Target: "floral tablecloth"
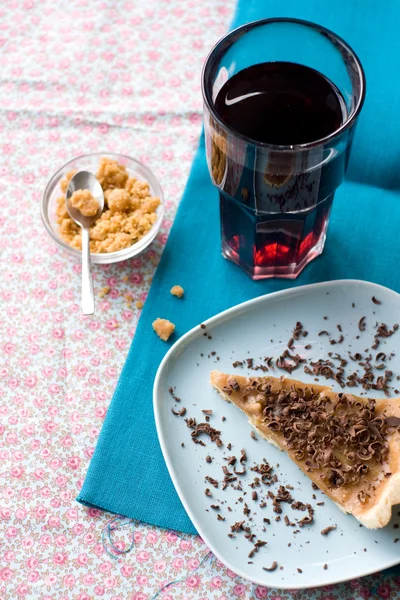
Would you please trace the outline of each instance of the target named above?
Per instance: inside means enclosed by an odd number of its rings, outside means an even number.
[[[208,50],[227,28],[234,9],[234,0],[2,0],[0,7],[0,152],[0,299],[0,599],[89,600],[100,597],[116,600],[149,600],[169,581],[182,580],[159,593],[163,599],[209,600],[311,598],[321,600],[400,597],[400,578],[388,573],[321,590],[283,592],[257,587],[239,578],[212,557],[201,563],[209,551],[200,538],[180,538],[174,533],[139,524],[112,533],[114,542],[124,548],[133,536],[132,549],[115,560],[107,551],[109,539],[101,534],[112,516],[77,505],[75,498],[80,487],[140,313],[134,302],[145,299],[185,184],[201,125],[200,68]],[[70,158],[91,151],[110,151],[130,154],[152,167],[162,182],[166,198],[166,216],[157,239],[146,253],[126,263],[94,268],[97,307],[95,316],[84,318],[80,311],[80,265],[58,249],[47,235],[40,220],[40,199],[44,187],[51,174]],[[106,287],[111,288],[107,296],[100,293]]]

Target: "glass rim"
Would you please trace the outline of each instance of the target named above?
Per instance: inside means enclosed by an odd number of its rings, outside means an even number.
[[[286,17],[275,17],[253,21],[240,26],[229,32],[218,41],[213,47],[207,56],[203,66],[201,78],[201,87],[204,102],[215,121],[219,123],[221,127],[236,137],[255,146],[286,152],[306,150],[322,145],[339,136],[345,131],[350,128],[358,116],[364,103],[366,91],[366,82],[365,73],[360,60],[355,52],[345,40],[331,30],[325,27],[311,21],[301,19]],[[322,34],[328,34],[336,40],[352,57],[357,67],[360,84],[360,96],[356,106],[351,115],[347,117],[344,123],[327,136],[314,141],[301,144],[287,145],[272,144],[255,140],[238,132],[223,121],[215,109],[214,101],[212,99],[209,87],[205,83],[212,60],[231,37],[242,31],[250,30],[263,25],[268,25],[274,23],[288,23],[300,25],[313,29]]]

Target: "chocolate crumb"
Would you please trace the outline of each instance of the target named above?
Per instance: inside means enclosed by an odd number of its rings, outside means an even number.
[[[183,441],[181,444],[181,447],[185,447],[185,445]]]
[[[206,461],[207,463],[211,463],[212,461],[212,459],[210,455],[207,455],[206,457]]]
[[[208,496],[212,496],[211,492],[209,488],[206,488],[205,491],[205,495]]]
[[[202,413],[206,415],[212,415],[213,413],[214,412],[210,409],[206,409],[202,410]]]
[[[325,571],[326,570],[328,569],[328,566],[326,562],[323,567]]]
[[[257,437],[254,431],[252,430],[251,429],[250,435],[253,440],[257,441]]]
[[[379,305],[383,303],[374,296],[372,298],[372,302],[377,305]]]
[[[217,510],[221,507],[220,506],[215,504],[211,504],[210,507],[215,510]]]
[[[256,491],[253,491],[252,494],[252,500],[256,500],[258,499],[258,495]]]
[[[247,457],[246,453],[244,449],[241,450],[241,455],[240,460],[239,458],[241,464],[245,463],[247,459]]]
[[[337,529],[337,526],[329,526],[325,528],[319,532],[323,535],[327,535],[328,534],[332,531]]]
[[[278,564],[275,560],[270,567],[263,567],[263,570],[271,572],[276,570],[278,566]]]
[[[225,517],[224,517],[220,514],[218,512],[217,516],[217,520],[220,521],[225,521]]]
[[[301,573],[303,572],[302,569],[298,568],[297,569],[298,573],[302,574]]]

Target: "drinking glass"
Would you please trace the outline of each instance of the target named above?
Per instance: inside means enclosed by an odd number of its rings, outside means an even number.
[[[296,19],[276,18],[251,22],[229,33],[217,43],[208,56],[203,69],[202,84],[207,162],[213,184],[219,189],[222,248],[223,256],[242,267],[254,280],[272,277],[296,278],[303,268],[323,251],[334,194],[344,177],[348,163],[356,122],[362,107],[365,95],[365,78],[362,66],[356,55],[346,42],[329,30],[313,23]],[[222,120],[215,107],[215,100],[221,88],[228,79],[245,68],[270,61],[289,62],[304,65],[318,71],[335,85],[343,99],[343,120],[341,125],[324,138],[296,145],[274,145],[253,140],[236,131]]]

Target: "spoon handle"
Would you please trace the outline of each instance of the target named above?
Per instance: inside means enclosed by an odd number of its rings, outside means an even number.
[[[94,300],[93,285],[91,273],[90,251],[89,240],[89,229],[82,226],[82,310],[83,314],[89,315],[94,313]]]

